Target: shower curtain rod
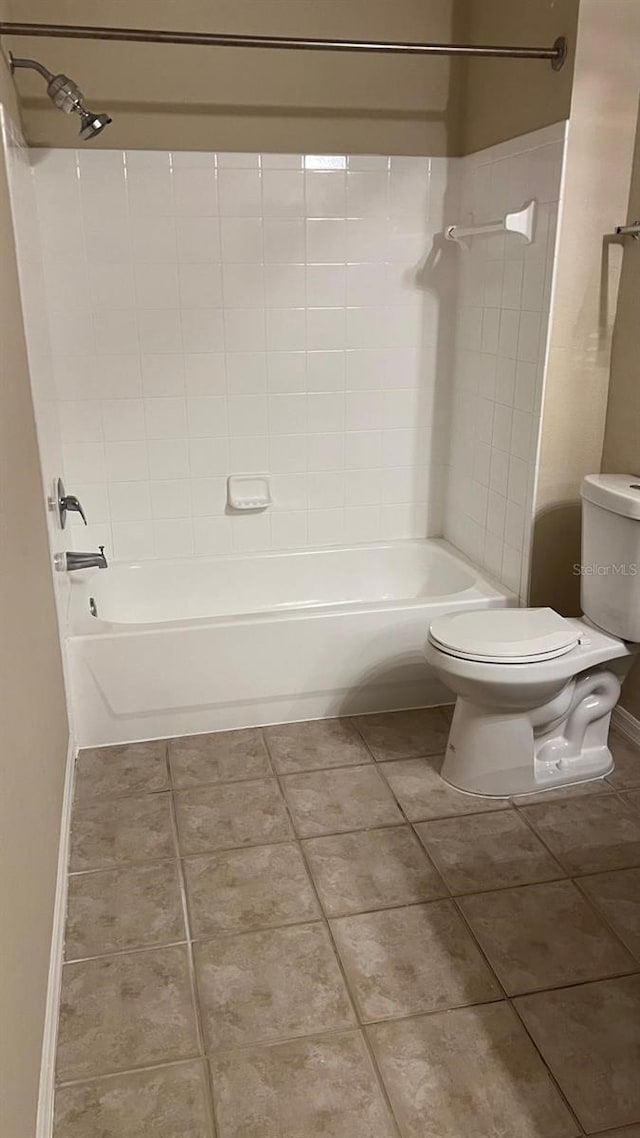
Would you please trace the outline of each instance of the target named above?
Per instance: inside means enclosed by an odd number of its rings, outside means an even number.
[[[567,54],[567,39],[562,36],[557,38],[552,47],[490,46],[460,45],[402,42],[357,41],[190,32],[69,25],[8,22],[4,21],[0,23],[0,35],[79,39],[206,46],[395,54],[470,57],[479,56],[488,57],[549,60],[554,70],[559,70],[564,64]]]

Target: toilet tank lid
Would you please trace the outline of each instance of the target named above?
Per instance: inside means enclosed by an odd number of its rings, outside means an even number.
[[[430,625],[429,638],[435,645],[470,658],[491,660],[514,661],[534,658],[543,659],[563,654],[578,644],[579,636],[574,625],[550,608],[507,608],[500,610],[483,610],[449,614],[436,618]]]
[[[640,476],[631,474],[590,474],[583,479],[581,491],[582,498],[605,509],[626,517],[640,520]]]

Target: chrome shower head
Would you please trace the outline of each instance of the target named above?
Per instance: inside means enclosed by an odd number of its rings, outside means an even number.
[[[54,105],[65,113],[77,113],[81,118],[80,137],[84,140],[88,140],[97,136],[113,119],[106,113],[96,114],[85,107],[83,94],[75,82],[64,74],[55,75],[37,61],[29,59],[19,59],[9,55],[12,72],[19,68],[34,69],[47,80],[47,92]]]
[[[80,111],[81,119],[80,137],[84,140],[88,140],[96,137],[107,126],[113,121],[109,115],[105,113],[98,114],[85,110]]]

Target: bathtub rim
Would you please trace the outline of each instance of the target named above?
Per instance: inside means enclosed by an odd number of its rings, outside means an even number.
[[[86,586],[88,582],[79,580],[69,591],[65,640],[135,635],[167,631],[253,622],[264,623],[313,619],[327,616],[412,610],[464,600],[504,601],[508,606],[519,604],[517,594],[487,573],[443,538],[411,538],[367,543],[304,548],[300,550],[274,550],[224,554],[199,558],[180,558],[112,563],[123,568],[135,568],[149,565],[178,566],[213,563],[218,564],[259,559],[332,553],[372,551],[391,548],[431,547],[439,550],[471,572],[472,582],[466,589],[444,594],[357,601],[304,603],[288,606],[272,606],[249,611],[156,621],[107,621],[84,610],[84,591],[81,599],[78,586]]]

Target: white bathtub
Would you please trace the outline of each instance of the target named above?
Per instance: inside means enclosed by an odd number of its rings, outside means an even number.
[[[446,702],[452,699],[427,667],[422,648],[432,618],[451,609],[495,608],[517,603],[514,595],[487,579],[443,541],[400,541],[347,548],[220,557],[215,559],[124,564],[73,573],[67,646],[73,725],[78,745],[85,746]]]

